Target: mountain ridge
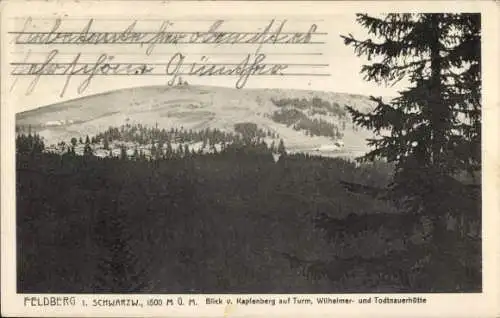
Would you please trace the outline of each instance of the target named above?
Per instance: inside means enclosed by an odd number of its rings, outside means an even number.
[[[343,118],[324,109],[318,115],[312,107],[313,98],[340,109],[350,106],[360,110],[371,110],[375,104],[366,96],[354,94],[307,90],[283,89],[238,89],[226,87],[182,85],[184,86],[146,86],[121,89],[78,98],[25,111],[16,114],[16,127],[33,127],[49,144],[68,140],[74,136],[94,135],[112,126],[119,126],[126,123],[131,123],[164,128],[179,127],[196,130],[215,128],[233,132],[235,124],[245,122],[255,123],[261,128],[274,131],[282,137],[290,151],[312,153],[322,146],[334,142],[332,138],[310,134],[305,130],[278,122],[272,116],[281,109],[294,109],[303,113],[302,118],[309,123],[321,122],[344,127],[342,131],[345,149],[329,155],[359,155],[367,151],[366,138],[371,137],[371,133],[354,126],[348,117]],[[301,108],[291,105],[279,107],[276,101],[294,102],[300,101],[307,106]]]

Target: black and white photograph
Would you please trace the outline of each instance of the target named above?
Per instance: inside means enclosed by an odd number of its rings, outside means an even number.
[[[368,36],[359,38],[341,32],[336,39],[352,49],[352,54],[369,59],[359,71],[365,80],[387,85],[406,80],[409,86],[394,96],[377,96],[294,89],[257,89],[196,85],[180,75],[172,85],[124,88],[39,107],[16,114],[16,182],[18,291],[24,293],[112,292],[183,293],[260,293],[481,292],[481,18],[479,14],[391,14],[384,16],[360,14],[350,17],[367,30]],[[204,72],[230,72],[229,68],[218,70],[220,64],[205,64]],[[20,43],[39,40],[27,31],[19,36]],[[15,72],[33,72],[33,63],[24,63]],[[322,37],[312,32],[313,39]]]
[[[355,294],[481,294],[484,288],[483,211],[482,197],[483,139],[482,28],[484,17],[479,11],[461,12],[363,13],[362,8],[352,13],[322,12],[318,15],[206,16],[197,11],[178,18],[103,14],[90,16],[83,12],[55,15],[22,14],[9,17],[9,97],[15,106],[14,153],[10,154],[15,165],[15,202],[15,277],[17,294],[217,294],[221,295],[326,294],[341,296]],[[315,297],[314,304],[330,303],[332,298]]]

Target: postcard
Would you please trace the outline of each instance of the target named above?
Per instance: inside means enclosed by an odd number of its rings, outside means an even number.
[[[498,236],[499,228],[499,75],[499,7],[492,1],[387,1],[8,1],[1,3],[1,271],[2,316],[191,317],[323,316],[340,317],[495,317],[499,315]]]

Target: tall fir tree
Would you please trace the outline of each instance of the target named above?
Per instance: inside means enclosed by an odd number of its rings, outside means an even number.
[[[276,148],[276,147],[274,139],[271,143],[270,148],[271,152],[274,152]]]
[[[104,137],[103,146],[103,147],[105,150],[109,150],[109,142],[107,137]]]
[[[165,157],[167,158],[171,158],[173,155],[174,151],[172,147],[172,145],[169,139],[167,142]]]
[[[278,153],[282,155],[285,155],[286,154],[286,150],[283,139],[280,139],[279,144],[277,150]]]
[[[154,142],[152,140],[151,145],[151,159],[156,159],[157,157],[157,149]]]
[[[88,134],[86,137],[84,149],[84,156],[91,156],[93,155],[93,151],[90,145],[90,140]],[[72,148],[74,149],[74,147]],[[72,151],[74,152],[74,150]]]
[[[125,145],[121,145],[120,150],[120,159],[123,160],[128,160],[127,149]]]
[[[367,141],[374,148],[361,159],[370,160],[381,158],[396,164],[395,190],[403,191],[405,195],[415,195],[423,205],[423,209],[430,213],[435,209],[431,207],[426,207],[424,203],[434,201],[424,197],[432,183],[460,171],[477,171],[481,166],[481,135],[480,14],[390,14],[383,17],[372,17],[365,14],[357,14],[357,22],[367,29],[374,39],[358,40],[351,35],[342,37],[347,45],[353,46],[356,54],[366,56],[371,63],[363,66],[361,71],[366,80],[393,85],[405,79],[409,83],[408,88],[399,92],[399,96],[388,102],[376,97],[370,96],[377,105],[372,112],[366,113],[347,107],[355,123],[375,132],[378,137]]]
[[[446,230],[446,213],[469,214],[476,222],[481,208],[474,205],[481,200],[466,187],[452,177],[458,171],[478,171],[481,167],[480,145],[481,137],[480,14],[391,14],[381,17],[372,17],[365,14],[357,14],[357,22],[367,29],[372,39],[359,40],[350,35],[342,37],[347,45],[351,45],[358,56],[366,56],[371,63],[361,68],[366,80],[393,85],[406,79],[408,88],[399,92],[399,96],[390,101],[371,96],[376,106],[371,112],[361,112],[351,107],[347,108],[356,125],[372,130],[377,137],[367,140],[372,150],[359,159],[367,161],[383,159],[394,164],[396,169],[390,191],[378,189],[380,196],[398,199],[402,197],[412,213],[367,215],[351,215],[342,219],[330,216],[320,215],[317,220],[317,226],[323,229],[331,239],[336,240],[339,235],[357,236],[363,228],[382,228],[401,233],[406,250],[387,250],[383,257],[357,257],[337,258],[332,261],[297,262],[295,256],[285,255],[295,264],[299,264],[308,276],[324,275],[337,282],[355,268],[376,276],[375,286],[386,283],[399,285],[399,289],[415,291],[440,291],[481,290],[481,239],[457,235]],[[413,243],[407,237],[416,228],[423,227],[423,219],[431,220],[430,238],[426,237],[421,244]]]

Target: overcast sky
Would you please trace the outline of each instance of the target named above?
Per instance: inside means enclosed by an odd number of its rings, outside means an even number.
[[[330,73],[331,77],[317,77],[313,78],[303,77],[250,77],[245,88],[286,88],[329,91],[382,96],[395,95],[401,87],[386,87],[364,81],[360,72],[361,66],[367,62],[365,58],[355,56],[353,48],[344,45],[340,35],[351,33],[363,39],[368,35],[356,22],[354,14],[327,15],[323,21],[306,21],[300,18],[290,19],[285,25],[283,32],[307,31],[313,22],[318,25],[316,32],[328,33],[328,35],[313,37],[313,41],[326,41],[327,45],[267,45],[261,48],[260,52],[269,53],[266,62],[280,62],[330,64],[329,68],[308,69],[309,72]],[[203,53],[212,52],[220,55],[208,55],[209,61],[235,63],[241,61],[245,54],[255,52],[256,45],[237,46],[225,45],[157,45],[150,56],[145,55],[146,48],[138,45],[95,45],[79,46],[20,45],[11,47],[11,52],[17,52],[11,56],[11,61],[21,62],[25,57],[27,52],[31,50],[29,61],[42,61],[47,58],[47,52],[56,47],[59,51],[57,62],[70,62],[80,51],[82,55],[80,62],[95,62],[100,54],[105,53],[115,56],[114,61],[127,62],[137,62],[166,63],[176,51],[184,53],[187,61],[199,61]],[[27,95],[26,90],[33,78],[20,77],[12,87],[12,92],[17,98],[18,112],[87,95],[130,87],[152,85],[165,85],[169,78],[161,76],[125,77],[94,77],[85,91],[80,94],[76,91],[85,77],[74,76],[69,83],[64,96],[59,96],[66,80],[65,75],[56,77],[42,77],[31,94]],[[221,31],[232,30],[238,31],[247,30],[255,31],[266,26],[270,20],[260,19],[253,21],[234,19],[224,22]],[[192,85],[235,86],[236,77],[182,77]],[[206,20],[195,23],[191,21],[175,21],[170,30],[177,31],[206,30],[214,22]],[[91,31],[124,30],[132,21],[123,19],[119,21],[107,22],[96,20],[92,25]],[[80,31],[89,21],[77,17],[69,21],[64,21],[59,29],[67,31]],[[138,21],[134,31],[157,31],[163,21],[159,20]],[[50,30],[54,24],[53,19],[35,20],[26,30]],[[297,52],[307,52],[323,55],[288,55]],[[16,29],[22,28],[24,21],[18,18]]]

